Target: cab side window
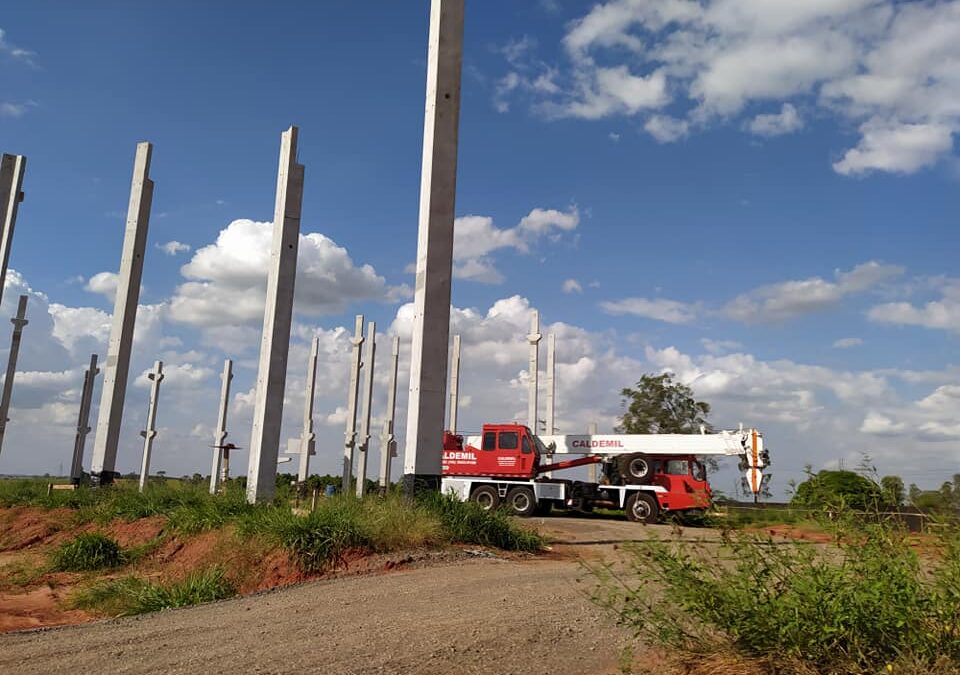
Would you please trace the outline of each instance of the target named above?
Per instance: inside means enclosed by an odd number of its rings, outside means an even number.
[[[502,450],[516,450],[519,446],[518,432],[500,432],[499,437],[499,448]]]
[[[532,454],[532,449],[529,438],[526,434],[522,438],[522,443],[521,450],[522,454]]]
[[[496,432],[487,432],[483,434],[482,450],[487,451],[492,451],[496,450]]]

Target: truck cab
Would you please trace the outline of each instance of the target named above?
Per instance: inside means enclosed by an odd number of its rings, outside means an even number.
[[[541,456],[545,450],[540,442],[527,426],[515,424],[488,424],[483,427],[482,435],[465,441],[463,436],[445,432],[442,461],[442,475],[475,476],[493,476],[532,479],[537,475]]]

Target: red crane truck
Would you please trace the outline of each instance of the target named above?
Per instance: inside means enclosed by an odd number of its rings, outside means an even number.
[[[545,513],[555,506],[586,511],[598,507],[623,510],[629,520],[652,523],[668,512],[689,515],[703,512],[711,504],[711,493],[701,456],[714,455],[739,456],[746,486],[757,495],[767,478],[761,470],[770,463],[762,435],[755,429],[696,434],[536,436],[524,424],[486,424],[481,435],[467,438],[448,432],[444,435],[441,489],[464,501],[471,500],[488,509],[503,507],[516,515],[525,517]],[[551,472],[598,463],[602,468],[602,480],[595,482],[552,478]],[[585,455],[576,459],[547,463],[546,458],[555,454]]]

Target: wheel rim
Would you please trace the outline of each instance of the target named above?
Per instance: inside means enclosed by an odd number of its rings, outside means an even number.
[[[530,496],[524,493],[520,493],[515,495],[512,501],[512,505],[515,511],[519,512],[523,512],[529,509],[530,505]]]
[[[648,465],[645,459],[639,458],[634,458],[629,465],[629,473],[636,478],[642,478],[646,476],[649,471]]]
[[[484,491],[476,495],[475,502],[484,510],[488,510],[492,509],[494,501],[492,495],[488,492]]]
[[[643,499],[637,498],[634,502],[632,509],[635,516],[641,520],[645,520],[649,517],[651,510],[650,505]]]

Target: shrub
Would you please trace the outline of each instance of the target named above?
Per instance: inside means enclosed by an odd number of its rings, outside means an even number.
[[[960,540],[954,534],[944,543],[943,556],[926,575],[902,532],[881,522],[858,529],[846,523],[838,529],[838,550],[823,550],[797,543],[779,543],[754,535],[728,533],[720,553],[706,544],[688,545],[649,541],[631,546],[627,574],[607,565],[590,567],[600,581],[594,600],[618,613],[620,619],[638,632],[687,653],[732,649],[744,656],[799,663],[820,672],[877,672],[897,661],[932,665],[943,659],[960,666]]]
[[[543,546],[543,539],[538,534],[520,527],[505,513],[498,511],[486,511],[473,502],[462,502],[450,495],[444,495],[437,493],[426,493],[419,498],[419,504],[424,508],[438,517],[449,540],[454,543],[463,543],[497,547],[506,550],[529,551],[539,551]]]
[[[50,567],[57,571],[89,571],[122,566],[126,561],[126,557],[122,549],[116,541],[100,533],[82,533],[72,540],[63,544],[51,554]]]
[[[113,616],[132,615],[172,608],[189,606],[228,598],[236,595],[236,589],[226,577],[223,569],[218,567],[193,572],[181,581],[169,584],[153,583],[137,577],[129,577],[101,582],[74,594],[70,603],[75,607]]]

